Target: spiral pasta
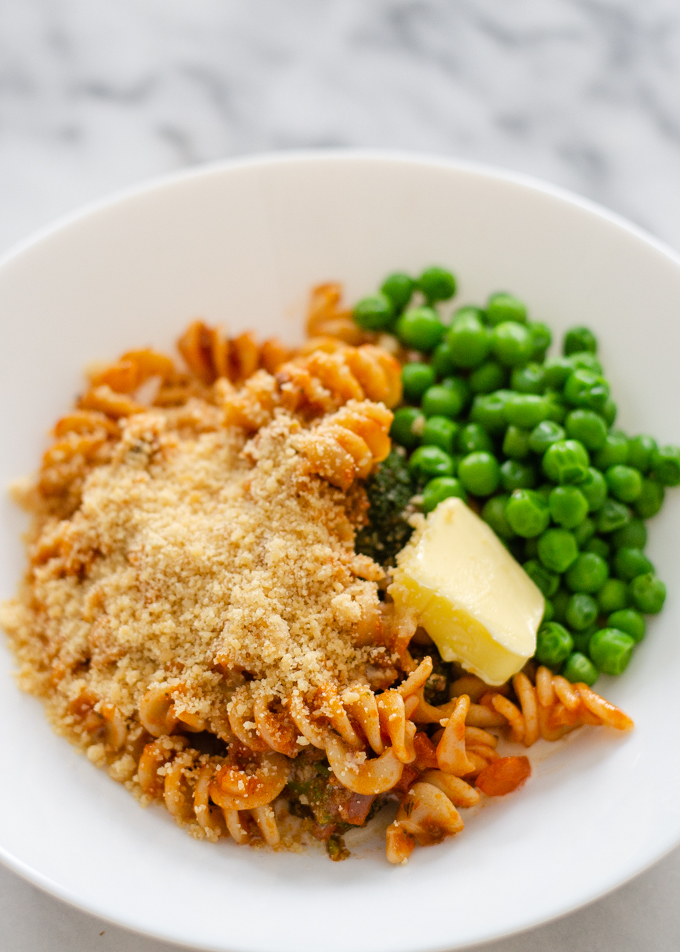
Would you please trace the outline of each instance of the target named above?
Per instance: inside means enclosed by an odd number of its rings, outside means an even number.
[[[249,843],[258,828],[260,837],[270,846],[278,845],[280,837],[272,805],[283,791],[289,776],[291,760],[303,749],[296,741],[309,738],[326,752],[335,775],[347,790],[369,800],[392,789],[399,781],[406,763],[414,762],[416,756],[412,741],[416,728],[405,716],[403,696],[396,690],[375,695],[365,687],[359,691],[371,699],[390,746],[384,746],[379,734],[372,742],[381,749],[379,757],[366,761],[365,748],[369,743],[360,728],[357,734],[346,712],[353,709],[356,691],[346,691],[347,703],[329,683],[320,687],[310,705],[298,695],[292,698],[288,710],[282,709],[272,725],[270,706],[255,701],[253,731],[244,741],[232,737],[226,758],[202,754],[192,746],[185,732],[200,728],[173,706],[184,688],[181,683],[170,688],[160,685],[150,687],[140,699],[138,713],[141,724],[130,731],[115,706],[98,703],[91,693],[82,694],[70,706],[80,731],[87,736],[88,748],[120,780],[123,762],[136,753],[137,761],[134,779],[145,799],[162,801],[180,826],[197,824],[207,837],[214,840],[229,833],[239,843]],[[268,741],[273,733],[276,746],[285,745],[286,754],[274,749]]]
[[[249,331],[231,338],[197,319],[177,342],[186,369],[152,349],[129,350],[116,362],[91,372],[87,389],[57,425],[29,501],[36,517],[24,590],[1,614],[21,664],[21,684],[43,698],[55,727],[144,802],[161,802],[178,824],[196,836],[279,847],[288,842],[290,827],[325,842],[331,858],[343,858],[342,834],[365,821],[389,799],[398,801],[397,815],[387,832],[387,859],[404,863],[416,845],[432,845],[463,830],[462,810],[518,788],[531,773],[528,758],[502,755],[504,739],[531,747],[539,738],[553,741],[584,723],[630,730],[631,719],[583,684],[573,685],[544,668],[527,668],[504,686],[493,688],[463,672],[446,693],[436,688],[438,675],[414,614],[385,598],[386,570],[355,550],[355,534],[364,519],[366,497],[360,485],[390,453],[391,410],[401,401],[401,366],[390,341],[360,331],[341,306],[339,285],[315,287],[308,317],[309,340],[295,352],[273,339],[259,343]]]
[[[387,858],[392,862],[404,862],[416,844],[429,845],[461,831],[464,825],[457,808],[475,806],[481,794],[470,781],[501,760],[495,750],[497,738],[482,729],[464,726],[470,703],[468,695],[458,697],[436,745],[407,718],[407,705],[421,689],[432,669],[431,658],[424,659],[399,688],[376,693],[364,686],[346,690],[342,696],[329,684],[323,685],[310,702],[295,694],[271,724],[268,705],[255,701],[250,732],[231,745],[229,759],[208,758],[189,748],[185,737],[165,734],[145,745],[138,767],[139,784],[147,797],[162,798],[171,813],[182,825],[196,819],[211,839],[236,829],[236,841],[243,844],[252,838],[242,812],[248,811],[268,845],[277,845],[280,839],[272,804],[284,789],[291,769],[287,765],[301,750],[292,748],[296,729],[301,740],[325,752],[334,775],[345,789],[369,801],[398,788],[408,770],[397,817],[387,833]],[[177,723],[169,691],[157,688],[148,691],[139,707],[148,731],[171,730]],[[276,746],[286,743],[286,755],[266,742],[273,729]],[[231,725],[242,733],[242,727],[230,719]],[[367,749],[377,756],[367,760]],[[223,816],[215,815],[215,807],[221,808]]]
[[[258,344],[252,332],[245,332],[233,338],[227,338],[219,328],[211,328],[197,319],[189,327],[178,341],[178,347],[186,363],[192,372],[205,387],[211,386],[218,378],[224,378],[237,385],[251,377],[260,367],[273,374],[291,353],[278,339],[271,339]]]
[[[301,433],[295,442],[296,448],[310,462],[311,470],[342,490],[347,490],[355,479],[365,479],[376,464],[385,459],[392,445],[388,434],[393,415],[382,406],[370,402],[351,400],[341,410],[326,416],[315,426]]]
[[[253,433],[269,422],[277,406],[302,415],[306,420],[334,411],[350,400],[384,402],[388,408],[397,404],[401,396],[400,364],[389,353],[368,343],[354,348],[328,336],[310,342],[299,357],[274,338],[258,343],[250,331],[229,339],[222,331],[196,319],[177,342],[190,373],[179,370],[171,358],[150,348],[125,352],[117,362],[91,372],[88,390],[78,399],[76,410],[60,421],[55,429],[57,440],[45,454],[38,487],[43,496],[55,498],[66,493],[73,492],[65,511],[77,504],[79,487],[94,464],[106,461],[106,448],[120,434],[115,422],[148,411],[149,405],[167,409],[184,406],[192,399],[216,401],[223,407],[225,424],[240,426]],[[310,313],[318,315],[310,323],[320,332],[329,312],[340,297],[328,287],[314,296]],[[345,433],[345,443],[353,439]]]
[[[535,673],[535,683],[522,671],[511,680],[517,703],[499,691],[490,689],[476,676],[464,675],[454,687],[454,699],[438,709],[426,704],[421,697],[414,715],[429,723],[436,723],[437,713],[444,729],[435,733],[430,741],[426,735],[416,734],[417,765],[426,767],[402,802],[396,819],[387,831],[387,859],[393,863],[405,863],[416,844],[427,845],[460,831],[463,823],[454,808],[475,806],[481,793],[491,796],[505,795],[520,786],[531,773],[527,757],[501,757],[496,750],[498,740],[493,734],[469,723],[479,719],[474,709],[484,709],[497,716],[508,731],[510,740],[530,746],[541,737],[550,741],[557,740],[567,732],[585,724],[608,726],[624,731],[632,729],[633,723],[628,716],[584,684],[572,684],[540,666]],[[480,703],[472,705],[469,694],[456,692],[466,687]]]
[[[239,426],[252,433],[268,422],[277,407],[300,415],[302,419],[309,420],[331,413],[350,401],[362,401],[383,402],[388,409],[395,406],[401,398],[401,372],[399,363],[389,353],[370,344],[355,348],[333,343],[331,352],[322,348],[330,346],[322,341],[318,348],[283,364],[274,376],[263,371],[256,372],[239,390],[222,389],[222,403],[226,425]]]
[[[181,406],[193,397],[205,397],[209,388],[220,377],[239,386],[261,367],[273,374],[292,352],[276,339],[270,339],[258,344],[252,332],[246,332],[229,339],[220,328],[210,327],[199,319],[191,323],[178,342],[178,348],[190,372],[180,371],[171,358],[150,349],[125,352],[118,361],[90,374],[90,388],[79,402],[83,408],[101,411],[111,417],[116,418],[145,410],[145,406],[131,397],[151,379],[156,381],[155,391],[149,396],[152,405],[164,407]]]
[[[279,760],[272,769],[273,758],[281,755],[263,755],[255,772],[249,773],[234,765],[235,755],[228,759],[212,757],[189,747],[184,737],[163,735],[145,745],[138,762],[136,777],[143,795],[150,800],[161,800],[179,825],[198,825],[204,836],[213,841],[230,834],[239,845],[250,842],[254,834],[253,821],[265,844],[277,847],[280,837],[274,811],[269,805],[283,789],[287,775],[286,765]],[[234,795],[233,785],[248,787],[248,792]]]
[[[311,292],[306,324],[307,335],[311,338],[327,336],[355,346],[366,342],[371,337],[360,330],[352,318],[351,311],[340,308],[342,293],[341,285],[335,283],[326,283],[314,287]]]
[[[468,722],[478,719],[474,708],[486,709],[500,718],[511,739],[530,747],[540,736],[552,741],[581,724],[604,724],[628,731],[633,724],[625,714],[584,685],[572,685],[542,666],[530,677],[522,672],[500,690],[489,689],[477,676],[465,675],[452,685],[453,698],[437,708],[424,702],[423,689],[433,669],[431,657],[425,657],[397,687],[376,691],[361,682],[340,692],[329,680],[308,697],[296,692],[283,704],[258,696],[237,714],[233,705],[221,734],[228,742],[225,756],[202,753],[191,744],[191,734],[206,731],[206,720],[184,709],[184,683],[151,685],[139,700],[137,713],[130,723],[113,704],[99,702],[91,692],[84,691],[70,704],[70,711],[87,741],[89,758],[108,766],[113,777],[132,780],[144,798],[162,802],[178,824],[213,841],[228,835],[241,846],[258,838],[273,848],[281,844],[277,803],[285,804],[293,793],[287,786],[297,758],[309,748],[324,754],[338,786],[332,793],[338,815],[348,825],[364,822],[373,802],[386,795],[399,797],[397,817],[387,830],[386,855],[391,863],[405,863],[416,845],[428,846],[461,832],[464,825],[459,811],[477,805],[482,795],[503,796],[520,786],[531,773],[527,758],[498,754],[498,736]],[[433,722],[438,729],[430,736],[422,725]]]

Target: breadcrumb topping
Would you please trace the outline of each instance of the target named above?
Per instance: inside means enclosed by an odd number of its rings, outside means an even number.
[[[295,450],[300,421],[282,410],[247,443],[241,429],[216,425],[215,408],[196,399],[191,410],[154,410],[127,418],[109,463],[94,466],[84,480],[80,504],[68,519],[39,513],[32,543],[33,563],[18,599],[3,605],[0,620],[9,632],[21,663],[19,679],[23,688],[46,697],[51,718],[61,732],[73,733],[73,703],[86,692],[114,705],[126,719],[134,716],[148,685],[182,686],[173,694],[175,709],[202,716],[213,732],[225,737],[226,709],[251,710],[254,696],[287,698],[295,691],[305,694],[328,682],[338,687],[366,681],[367,664],[380,665],[385,649],[374,646],[380,623],[376,580],[382,573],[368,558],[354,554],[354,534],[366,508],[362,489],[343,493],[312,473],[307,459]]]

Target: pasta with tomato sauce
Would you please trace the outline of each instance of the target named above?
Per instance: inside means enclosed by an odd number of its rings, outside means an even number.
[[[43,699],[51,724],[144,803],[162,802],[177,823],[197,837],[288,848],[304,837],[321,840],[334,860],[348,855],[342,837],[392,800],[398,812],[387,830],[387,859],[405,863],[415,846],[434,844],[464,829],[460,811],[520,787],[531,773],[527,756],[499,751],[510,740],[528,748],[540,738],[553,741],[581,724],[604,724],[628,731],[631,720],[582,683],[574,685],[531,663],[504,686],[490,687],[455,664],[446,665],[413,613],[397,609],[387,593],[390,567],[354,547],[367,518],[366,482],[391,453],[392,410],[401,400],[401,356],[394,339],[359,331],[340,308],[338,286],[324,285],[314,291],[309,321],[311,340],[296,350],[246,334],[233,338],[196,320],[178,342],[185,367],[152,350],[128,351],[116,363],[96,369],[72,410],[59,420],[36,479],[21,489],[22,502],[33,514],[28,570],[18,597],[2,607],[2,620],[18,661],[20,686]]]

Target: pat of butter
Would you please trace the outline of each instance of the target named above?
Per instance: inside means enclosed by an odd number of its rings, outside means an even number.
[[[389,592],[397,605],[416,611],[419,623],[433,639],[445,661],[456,661],[491,685],[499,685],[518,672],[535,652],[537,631],[544,613],[544,599],[538,588],[505,548],[489,526],[460,499],[453,497],[445,500],[429,515],[400,554]]]

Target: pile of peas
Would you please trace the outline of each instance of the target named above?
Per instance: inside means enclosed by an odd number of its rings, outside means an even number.
[[[648,535],[644,522],[661,510],[666,486],[680,485],[680,447],[660,446],[648,435],[629,437],[613,427],[617,410],[597,355],[597,339],[587,327],[575,327],[564,335],[562,356],[545,358],[552,336],[546,324],[528,320],[526,304],[506,292],[490,295],[485,307],[463,306],[444,324],[435,304],[451,299],[457,290],[455,277],[442,267],[429,267],[416,279],[404,273],[389,274],[379,292],[358,302],[353,319],[362,329],[394,334],[409,355],[402,372],[405,404],[395,411],[391,438],[405,449],[412,478],[421,495],[423,511],[430,512],[446,497],[458,496],[478,511],[544,594],[546,609],[537,639],[536,660],[574,682],[594,683],[600,672],[616,676],[626,668],[636,644],[645,636],[645,616],[660,612],[667,592],[644,551]]]

